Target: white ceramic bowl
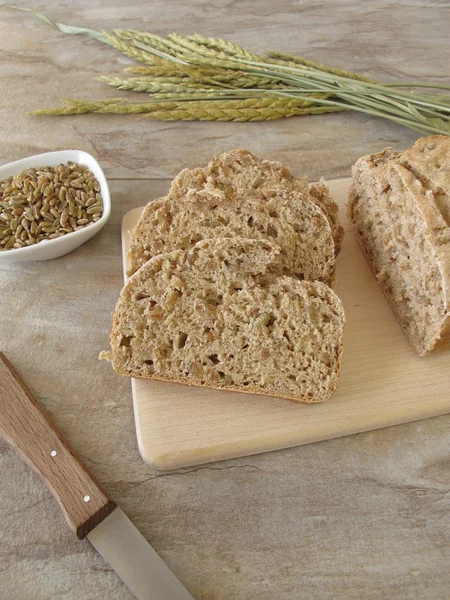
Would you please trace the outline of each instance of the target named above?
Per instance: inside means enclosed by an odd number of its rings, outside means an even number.
[[[100,184],[103,203],[103,210],[102,217],[96,222],[80,230],[69,233],[59,238],[41,241],[37,244],[21,248],[0,251],[0,263],[48,260],[62,256],[72,251],[98,233],[106,223],[110,215],[111,209],[111,202],[109,188],[103,171],[94,157],[84,151],[74,150],[65,150],[40,154],[19,160],[0,167],[0,180],[4,180],[13,175],[18,174],[29,167],[55,166],[70,161],[86,166],[90,169]]]

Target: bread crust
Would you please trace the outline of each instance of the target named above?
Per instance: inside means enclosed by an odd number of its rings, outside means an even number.
[[[337,257],[341,249],[344,236],[344,228],[340,225],[339,214],[339,208],[338,206],[332,197],[327,184],[324,178],[320,178],[319,182],[309,184],[310,196],[310,200],[314,202],[326,215],[330,224],[333,236],[335,247],[335,256]]]
[[[318,396],[312,399],[305,396],[285,395],[276,391],[271,391],[269,387],[263,391],[255,386],[242,387],[225,385],[220,387],[210,383],[201,383],[200,380],[194,381],[180,378],[176,379],[161,375],[144,376],[141,374],[133,374],[132,377],[138,379],[143,379],[159,381],[170,383],[210,389],[214,389],[218,391],[226,391],[237,392],[245,394],[266,396],[288,400],[294,403],[303,404],[319,404],[328,400],[336,390],[338,383],[343,354],[343,351],[341,347],[338,365],[332,386],[329,389],[329,394]],[[130,374],[113,365],[115,372],[120,375],[130,377]]]

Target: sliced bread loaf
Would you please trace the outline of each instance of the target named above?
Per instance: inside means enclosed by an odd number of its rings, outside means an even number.
[[[233,150],[213,158],[205,168],[185,169],[174,179],[169,194],[171,196],[183,197],[190,189],[221,199],[231,194],[241,197],[251,194],[252,196],[266,199],[274,196],[279,192],[297,192],[317,205],[325,214],[330,224],[335,244],[335,255],[339,252],[344,232],[339,222],[339,209],[331,195],[324,179],[317,184],[308,184],[306,178],[299,179],[293,176],[289,169],[279,162],[260,159],[246,150]]]
[[[344,314],[340,300],[329,287],[319,282],[308,282],[267,273],[269,265],[275,260],[279,248],[268,242],[238,238],[228,239],[202,240],[189,250],[177,250],[154,257],[129,279],[120,296],[113,317],[110,359],[115,370],[122,375],[280,397],[299,402],[319,402],[327,400],[336,388],[342,356],[342,341]]]
[[[353,183],[351,188],[348,209],[357,240],[408,337],[418,354],[423,356],[438,348],[450,346],[450,137],[436,135],[419,139],[412,148],[400,154],[389,148],[379,153],[361,158],[353,168]]]
[[[301,279],[320,280],[332,285],[334,274],[334,245],[330,226],[323,212],[314,204],[295,191],[280,190],[264,199],[254,195],[240,195],[239,189],[225,194],[217,194],[206,191],[185,190],[182,195],[173,194],[151,202],[145,208],[131,236],[129,256],[130,274],[140,268],[146,261],[160,253],[167,252],[177,249],[189,249],[200,240],[209,238],[238,237],[268,240],[279,246],[280,254],[278,261],[272,266],[278,271]]]

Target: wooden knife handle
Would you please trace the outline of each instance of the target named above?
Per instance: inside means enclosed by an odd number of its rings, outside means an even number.
[[[74,452],[63,439],[43,409],[38,403],[4,355],[0,351],[0,434],[13,446],[44,481],[57,499],[69,525],[79,538],[83,538],[115,508],[115,503],[108,496]]]

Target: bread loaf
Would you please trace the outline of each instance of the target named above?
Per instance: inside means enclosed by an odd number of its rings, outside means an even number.
[[[350,192],[348,210],[357,240],[411,343],[420,356],[450,345],[450,137],[435,135],[418,140],[412,148],[402,153],[397,153],[389,148],[379,153],[361,158],[353,168],[353,182]]]
[[[342,356],[342,341],[344,314],[340,300],[329,287],[319,282],[308,282],[268,273],[270,264],[276,260],[279,248],[266,241],[238,238],[201,240],[193,248],[161,254],[149,260],[130,278],[122,291],[114,313],[111,337],[111,358],[114,369],[122,375],[286,398],[298,402],[319,402],[327,400],[336,388]]]

